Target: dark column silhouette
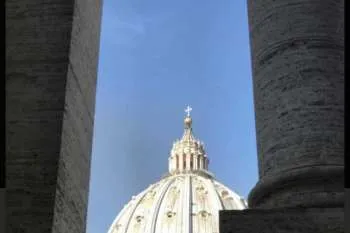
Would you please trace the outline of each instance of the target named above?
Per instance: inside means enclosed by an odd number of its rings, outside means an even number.
[[[344,75],[344,0],[325,0],[321,1],[303,0],[279,1],[263,1],[249,0],[248,7],[254,90],[259,172],[259,182],[250,194],[249,202],[252,207],[257,207],[330,206],[340,206],[344,205]]]
[[[101,12],[102,4],[100,0],[77,0],[73,1],[55,0],[6,0],[6,178],[7,232],[44,233],[56,232],[61,233],[85,233],[88,194],[94,111]]]
[[[266,0],[248,0],[248,11],[253,78],[259,173],[259,181],[250,193],[248,202],[250,209],[243,211],[221,211],[220,216],[220,232],[328,232],[344,232],[344,86],[344,0],[288,0],[284,1]]]

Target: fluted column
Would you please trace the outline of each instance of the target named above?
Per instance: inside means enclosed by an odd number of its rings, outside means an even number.
[[[198,158],[197,154],[194,154],[193,157],[193,169],[195,170],[199,169],[197,167],[197,156]]]
[[[191,156],[190,153],[187,153],[186,156],[186,170],[190,170],[190,160]]]
[[[182,154],[180,154],[179,157],[179,169],[180,171],[184,170],[184,161],[183,163],[184,159],[184,155]]]
[[[171,156],[170,158],[169,156],[169,168],[170,172],[174,171],[176,168],[176,157],[175,156]]]
[[[248,0],[249,23],[253,75],[259,174],[259,181],[250,194],[249,201],[251,207],[335,206],[344,206],[343,170],[344,152],[344,0],[327,0],[317,1],[305,0],[267,1]]]
[[[204,160],[203,156],[200,156],[199,164],[200,168],[200,169],[204,169],[203,164],[203,158]]]

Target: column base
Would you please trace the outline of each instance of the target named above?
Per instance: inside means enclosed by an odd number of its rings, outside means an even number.
[[[309,233],[313,232],[322,233],[341,233],[345,232],[344,225],[344,208],[282,208],[278,209],[257,209],[235,210],[225,210],[219,212],[220,233],[248,233],[257,232],[280,233]]]
[[[248,198],[248,203],[250,208],[262,208],[266,209],[273,208],[291,208],[295,207],[310,208],[329,208],[344,207],[344,166],[339,166],[321,165],[319,166],[308,166],[301,168],[294,169],[272,176],[268,176],[262,177],[256,185],[251,191]]]

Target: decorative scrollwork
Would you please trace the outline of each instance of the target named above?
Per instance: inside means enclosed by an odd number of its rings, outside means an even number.
[[[170,218],[174,217],[176,214],[176,212],[174,212],[170,210],[171,211],[167,211],[166,214],[167,217]]]
[[[209,212],[205,210],[202,210],[198,212],[198,216],[203,217],[201,218],[206,218],[210,216],[211,216],[211,212],[210,214]]]
[[[139,223],[144,219],[144,216],[140,215],[137,215],[135,218],[136,222]]]

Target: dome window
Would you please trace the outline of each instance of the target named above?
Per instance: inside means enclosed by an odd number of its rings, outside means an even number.
[[[210,216],[210,213],[204,210],[203,210],[199,212],[199,214],[202,218],[206,218],[206,217]]]
[[[171,217],[175,216],[176,213],[171,211],[168,211],[166,214],[168,218],[173,218]]]
[[[137,223],[140,223],[144,217],[140,215],[137,215],[139,216],[135,216],[137,217],[135,218]]]
[[[221,194],[223,198],[224,198],[230,194],[225,190],[226,191],[222,191]]]

